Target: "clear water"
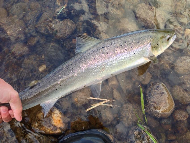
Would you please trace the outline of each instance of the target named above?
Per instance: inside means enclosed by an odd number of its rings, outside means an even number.
[[[165,83],[172,95],[175,86],[180,86],[188,96],[190,93],[189,72],[179,74],[175,68],[177,59],[184,56],[190,57],[189,45],[190,41],[190,25],[189,21],[190,11],[190,1],[180,0],[170,0],[166,1],[162,0],[120,0],[116,1],[112,0],[98,0],[94,1],[88,0],[82,0],[78,1],[72,0],[59,0],[55,1],[35,0],[23,0],[13,1],[5,0],[0,2],[0,42],[0,77],[12,85],[18,92],[23,90],[33,81],[39,80],[57,67],[75,55],[74,53],[76,41],[75,39],[77,35],[84,34],[101,39],[105,39],[132,31],[145,29],[170,28],[176,30],[177,38],[170,48],[158,57],[158,62],[150,65],[148,69],[143,75],[139,76],[137,69],[131,70],[116,76],[116,80],[120,84],[113,87],[111,83],[115,81],[114,78],[104,81],[102,89],[101,98],[110,100],[111,106],[100,106],[88,112],[85,111],[93,104],[100,101],[94,100],[86,99],[89,95],[89,89],[84,89],[61,99],[55,105],[68,119],[69,124],[80,118],[86,122],[90,115],[97,117],[103,125],[101,128],[108,130],[110,134],[115,138],[115,142],[126,142],[132,126],[137,125],[137,118],[134,112],[138,112],[139,116],[142,117],[140,106],[140,98],[139,85],[142,85],[145,94],[149,83],[157,81]],[[189,135],[189,130],[188,119],[184,121],[183,129],[179,129],[178,122],[175,121],[172,115],[166,119],[158,119],[149,115],[151,122],[150,129],[159,142],[170,142],[174,141],[181,142],[187,142]],[[176,109],[186,110],[188,103],[183,104],[175,98]],[[16,126],[13,127],[14,134],[24,140],[24,136],[21,135],[22,129]],[[27,111],[27,115],[30,121],[30,125],[25,125],[28,130],[31,130],[33,116],[29,114],[33,111]],[[57,21],[64,21],[67,26],[59,25]],[[167,128],[165,121],[169,121]],[[66,100],[69,105],[64,105]],[[171,135],[175,136],[171,140]],[[68,130],[72,128],[68,126]],[[157,124],[154,127],[153,123]]]

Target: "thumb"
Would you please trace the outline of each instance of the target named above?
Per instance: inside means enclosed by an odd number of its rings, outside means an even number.
[[[22,104],[18,94],[19,93],[14,90],[15,91],[11,93],[11,98],[10,102],[9,102],[15,118],[17,121],[21,121],[22,119]]]

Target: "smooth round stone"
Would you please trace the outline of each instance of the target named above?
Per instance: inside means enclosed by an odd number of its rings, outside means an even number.
[[[172,93],[174,100],[176,100],[180,102],[182,104],[189,104],[190,102],[190,95],[180,86],[177,85],[172,88]]]
[[[190,57],[188,56],[182,56],[184,57],[179,57],[175,63],[174,67],[175,65],[175,71],[180,74],[186,74],[190,73],[190,63],[189,65],[190,61]]]
[[[173,114],[173,118],[178,121],[182,121],[187,120],[188,116],[189,116],[187,112],[183,110],[175,110]]]
[[[174,109],[175,105],[174,101],[169,91],[166,86],[162,83],[154,83],[148,88],[146,96],[147,102],[146,110],[147,110],[149,114],[151,114],[156,117],[159,118],[166,118],[170,116]]]

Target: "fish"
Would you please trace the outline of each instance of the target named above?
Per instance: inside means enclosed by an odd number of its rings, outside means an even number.
[[[176,37],[174,30],[168,29],[148,29],[128,33],[118,36],[103,40],[102,40],[85,35],[79,35],[76,39],[76,55],[72,58],[61,65],[34,85],[26,89],[19,93],[19,96],[22,102],[23,110],[25,110],[35,106],[39,104],[41,105],[45,116],[57,101],[59,99],[76,91],[89,86],[92,92],[93,96],[98,97],[100,96],[101,89],[101,85],[102,81],[120,73],[136,68],[149,62],[153,60],[167,49],[174,41]]]

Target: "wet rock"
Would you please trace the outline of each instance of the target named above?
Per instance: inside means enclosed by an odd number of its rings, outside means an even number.
[[[3,7],[4,0],[1,0],[0,3],[0,7]]]
[[[119,84],[116,77],[114,76],[108,79],[108,84],[112,89],[113,87],[113,89],[118,87],[119,85]]]
[[[176,61],[174,65],[175,69],[176,72],[180,74],[189,74],[190,72],[190,63],[189,65],[190,61],[190,57],[188,56],[181,56],[183,57],[179,57],[177,61]]]
[[[122,141],[127,140],[128,136],[127,137],[128,131],[129,130],[126,126],[125,128],[125,125],[121,122],[115,126],[114,134],[114,138],[115,137],[120,140]]]
[[[34,46],[37,42],[38,41],[38,37],[30,37],[27,42],[27,45],[30,46]]]
[[[1,18],[6,18],[7,17],[7,13],[6,9],[2,8],[0,8],[0,18],[3,19]]]
[[[165,119],[162,119],[160,122],[161,125],[164,130],[169,130],[167,131],[171,130],[172,124],[172,120],[169,118]]]
[[[48,11],[49,12],[44,12],[35,26],[35,27],[37,31],[38,32],[39,32],[46,35],[48,34],[52,34],[52,30],[49,25],[49,24],[51,21],[51,17],[53,17],[53,14],[52,13]]]
[[[105,126],[109,125],[113,122],[115,117],[117,116],[113,114],[111,109],[109,108],[111,107],[108,107],[103,110],[101,110],[101,116],[103,123]]]
[[[45,118],[44,119],[44,115],[41,111],[37,113],[36,117],[32,122],[32,128],[36,131],[40,133],[47,134],[60,134],[64,131],[65,131],[68,126],[68,118],[63,115],[59,110],[54,107],[53,107]]]
[[[38,48],[37,47],[38,53],[41,53],[39,54],[44,55],[44,59],[45,59],[50,62],[50,63],[54,65],[55,69],[56,68],[61,64],[64,63],[65,58],[66,60],[65,52],[64,48],[60,47],[61,46],[56,43],[52,43],[54,42],[50,43],[47,42],[45,43]]]
[[[21,56],[27,54],[29,51],[28,47],[22,43],[18,43],[14,44],[11,48],[11,52],[15,54],[17,56]]]
[[[20,20],[25,14],[26,13],[28,12],[28,7],[27,3],[19,2],[21,3],[17,3],[12,6],[9,12],[11,16],[12,16],[16,15]]]
[[[175,135],[171,133],[170,133],[168,134],[167,135],[167,140],[171,141],[172,140],[176,140],[177,137]]]
[[[176,72],[172,71],[171,72],[167,77],[169,81],[172,81],[170,82],[174,85],[179,85],[180,84],[180,80],[179,76]],[[172,95],[173,95],[173,94],[172,93]]]
[[[80,107],[85,104],[89,102],[90,99],[87,99],[91,96],[91,92],[90,88],[84,88],[76,92],[72,93],[72,100],[74,104],[78,107]]]
[[[4,122],[0,124],[0,142],[2,143],[6,143],[4,142],[9,143],[14,143],[12,142],[17,143],[18,143],[18,142],[14,133],[10,127],[10,125],[11,124],[7,123]]]
[[[190,115],[190,106],[189,104],[186,108],[187,113]]]
[[[190,139],[190,131],[186,132],[184,135],[180,136],[182,135],[178,136],[177,140],[178,142],[179,143],[189,143]]]
[[[114,99],[115,99],[119,102],[124,103],[124,101],[125,101],[123,97],[117,89],[113,89],[113,95]]]
[[[128,72],[127,74],[127,72],[123,73],[122,73],[116,76],[119,83],[124,93],[126,94],[128,90],[132,89],[132,85],[133,85],[130,78],[127,77]]]
[[[190,102],[190,95],[181,87],[177,85],[172,88],[172,92],[173,98],[183,104],[189,104]]]
[[[143,25],[149,28],[153,28],[153,29],[155,28],[154,19],[155,21],[154,16],[154,11],[153,7],[150,6],[145,4],[146,3],[141,3],[140,5],[139,3],[135,9],[135,13],[137,18],[140,22],[141,23],[143,23]]]
[[[127,103],[120,108],[122,108],[121,113],[120,120],[121,118],[120,122],[121,120],[125,126],[128,127],[133,126],[131,125],[136,125],[136,124],[138,120],[137,115],[138,115],[140,119],[143,119],[142,114],[142,112],[141,107],[136,104]]]
[[[148,84],[150,81],[152,77],[152,75],[148,72],[145,73],[145,74],[139,77],[140,82],[143,84]]]
[[[171,95],[169,91],[166,86],[162,83],[154,83],[148,88],[146,96],[147,102],[146,109],[148,113],[153,115],[158,118],[166,118],[170,116],[174,109],[175,105],[175,104]]]
[[[188,125],[187,120],[183,121],[182,121],[175,123],[175,128],[177,131],[176,132],[181,135],[185,134],[188,130]]]
[[[159,122],[150,116],[147,116],[148,126],[149,124],[149,126],[154,128],[159,126]]]
[[[118,20],[116,24],[117,28],[118,29],[120,30],[118,31],[123,31],[120,33],[125,33],[138,30],[139,29],[137,24],[134,19],[132,20],[127,18],[123,18],[119,20],[119,23]]]
[[[17,17],[9,17],[1,19],[0,20],[0,26],[2,26],[6,32],[7,34],[10,38],[13,43],[15,40],[19,41],[24,40],[25,37],[24,32],[26,27],[25,26],[24,22],[22,20],[18,20]]]
[[[31,55],[27,57],[26,57],[23,62],[22,64],[22,68],[26,69],[22,71],[22,73],[23,71],[22,76],[27,76],[25,77],[31,76],[37,73],[39,73],[39,69],[38,68],[43,62],[43,58],[39,56],[35,55]],[[28,71],[31,71],[29,74]],[[37,80],[36,78],[35,80]]]
[[[126,140],[130,143],[137,143],[141,142],[144,143],[142,142],[146,143],[144,142],[149,143],[154,143],[154,142],[141,128],[137,126],[133,126],[129,132],[128,135],[128,140]],[[153,135],[154,138],[156,139],[152,133],[151,132],[149,128],[145,126],[142,125],[145,129],[146,130]]]
[[[56,20],[54,20],[50,25],[53,30],[53,33],[55,33],[56,38],[61,39],[59,38],[63,38],[63,39],[68,37],[72,34],[76,27],[74,22],[72,20],[66,19],[62,21]]]
[[[178,121],[182,121],[187,120],[187,119],[189,116],[187,112],[183,110],[175,110],[173,114],[173,118]]]
[[[184,90],[185,89],[186,89],[188,93],[189,91],[190,93],[190,74],[187,74],[180,77],[180,79],[181,83],[180,83]]]

